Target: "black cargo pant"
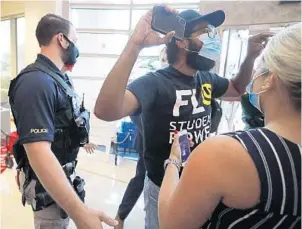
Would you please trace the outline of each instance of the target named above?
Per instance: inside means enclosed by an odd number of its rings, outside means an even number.
[[[121,203],[118,210],[118,216],[119,216],[121,220],[125,220],[133,208],[140,196],[142,192],[144,187],[144,183],[146,172],[145,166],[144,163],[143,157],[140,153],[139,158],[137,164],[135,177],[132,178],[129,183],[126,190]]]

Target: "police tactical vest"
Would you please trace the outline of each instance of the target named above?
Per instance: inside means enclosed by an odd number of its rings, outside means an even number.
[[[71,162],[76,160],[79,149],[80,146],[88,142],[88,139],[80,144],[81,142],[78,129],[79,129],[75,120],[82,115],[83,116],[82,112],[80,110],[80,103],[76,101],[80,100],[79,99],[75,92],[69,87],[69,89],[63,87],[57,79],[62,77],[58,75],[55,79],[53,74],[58,74],[53,71],[37,61],[35,63],[28,66],[20,72],[18,76],[11,81],[9,92],[9,100],[11,107],[12,112],[16,123],[16,119],[18,116],[14,103],[14,91],[16,83],[20,77],[21,77],[26,73],[37,71],[41,71],[44,72],[53,78],[58,86],[62,88],[69,100],[68,105],[63,109],[61,109],[55,113],[55,129],[54,140],[51,145],[52,152],[54,153],[61,165]],[[24,150],[20,150],[24,146],[18,146],[18,141],[16,148],[15,157],[17,164],[24,162],[23,158],[27,156]],[[84,117],[85,121],[88,126],[88,133],[89,131],[89,111],[84,112]]]

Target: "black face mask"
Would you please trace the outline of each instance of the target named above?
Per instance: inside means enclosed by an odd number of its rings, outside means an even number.
[[[187,58],[187,64],[192,68],[201,71],[209,71],[214,68],[215,64],[215,61],[209,59],[202,56],[201,56],[197,53],[200,50],[198,50],[199,48],[194,45],[192,41],[189,41],[189,49],[187,50],[197,51],[195,52],[189,52]]]
[[[79,56],[79,51],[78,49],[73,42],[68,39],[65,35],[63,35],[65,39],[69,42],[69,45],[67,49],[62,48],[62,60],[65,65],[74,65],[76,63],[77,59]]]

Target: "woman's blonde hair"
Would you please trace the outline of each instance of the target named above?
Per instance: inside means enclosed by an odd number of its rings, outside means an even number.
[[[299,110],[301,110],[301,22],[293,25],[286,28],[278,33],[273,37],[271,39],[264,50],[262,54],[263,60],[268,70],[272,73],[276,74],[279,78],[287,87],[292,98],[293,103],[295,107]]]

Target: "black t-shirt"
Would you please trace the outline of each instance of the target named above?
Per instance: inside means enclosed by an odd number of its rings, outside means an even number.
[[[171,145],[173,141],[174,131],[186,129],[193,138],[196,146],[207,138],[210,132],[211,118],[211,98],[217,98],[222,96],[226,91],[228,87],[228,80],[217,75],[218,74],[207,72],[198,72],[195,77],[185,75],[170,66],[152,73],[149,73],[144,76],[139,78],[131,83],[128,88],[137,98],[140,104],[140,110],[137,114],[141,113],[142,119],[144,138],[144,158],[148,176],[156,185],[160,186],[164,175],[164,161],[169,157]]]
[[[61,110],[64,112],[65,108],[69,106],[70,102],[68,97],[61,87],[59,87],[52,77],[41,71],[34,71],[32,72],[24,73],[17,81],[13,92],[14,104],[16,112],[16,125],[19,136],[20,143],[24,144],[33,142],[46,141],[52,142],[54,140],[55,124],[55,114]],[[37,61],[48,67],[60,75],[64,80],[64,76],[60,70],[55,66],[53,62],[43,55],[39,54],[37,58]],[[67,114],[65,119],[68,119]]]

